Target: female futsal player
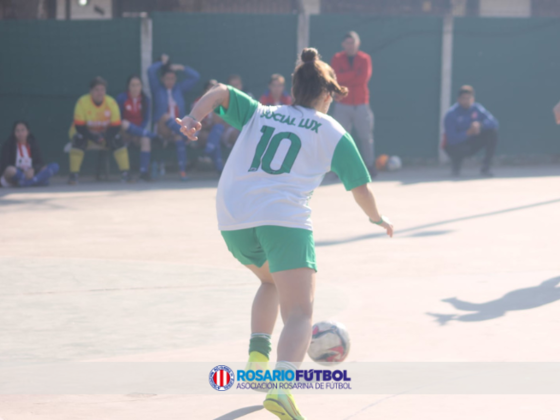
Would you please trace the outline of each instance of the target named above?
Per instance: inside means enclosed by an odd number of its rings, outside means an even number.
[[[339,123],[326,114],[335,95],[345,96],[348,89],[339,85],[330,66],[321,60],[316,49],[306,48],[292,76],[294,105],[264,106],[236,89],[220,84],[202,97],[188,116],[181,121],[182,133],[194,141],[202,119],[214,109],[228,123],[241,131],[220,179],[217,194],[217,211],[219,228],[230,252],[262,281],[253,303],[251,322],[252,332],[249,349],[249,363],[268,363],[271,346],[270,337],[280,308],[284,325],[278,345],[278,361],[275,369],[295,370],[303,360],[310,341],[316,270],[315,253],[309,202],[312,193],[320,184],[325,174],[332,170],[338,175],[347,190],[351,190],[357,203],[372,222],[384,228],[389,236],[393,236],[393,226],[378,212],[374,198],[367,185],[371,179],[352,138]],[[264,402],[265,408],[282,419],[303,420],[291,393],[285,390],[274,389],[269,391]]]

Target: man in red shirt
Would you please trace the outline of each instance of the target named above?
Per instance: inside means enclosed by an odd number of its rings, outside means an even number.
[[[349,94],[344,98],[337,101],[334,110],[334,117],[344,128],[349,134],[355,127],[360,143],[359,148],[365,163],[372,175],[376,175],[375,166],[373,136],[374,116],[369,104],[369,94],[368,83],[372,74],[372,68],[371,57],[367,53],[359,51],[360,39],[356,32],[352,31],[346,34],[342,43],[344,51],[336,53],[332,58],[331,65],[335,72],[340,85],[345,86],[349,89]]]

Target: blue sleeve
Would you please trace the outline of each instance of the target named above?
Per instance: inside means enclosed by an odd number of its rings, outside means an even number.
[[[158,76],[158,72],[163,65],[162,62],[154,62],[148,69],[147,73],[151,92],[152,92],[152,97],[158,88],[159,89],[163,88],[163,86]]]
[[[126,93],[122,92],[124,93],[120,93],[116,98],[116,100],[118,104],[120,110],[121,116],[124,115],[124,106],[126,99]]]
[[[146,96],[145,98],[145,108],[143,111],[143,118],[141,126],[142,130],[147,128],[151,113],[151,98],[146,95],[143,92],[142,94]]]
[[[200,75],[197,71],[190,67],[184,66],[184,72],[186,78],[179,83],[179,87],[183,94],[186,93],[194,87],[196,83],[200,80]]]
[[[483,130],[498,129],[499,125],[499,124],[495,117],[481,105],[477,103],[477,109],[481,116],[481,122],[482,128]]]
[[[467,137],[466,131],[459,131],[452,111],[450,111],[445,115],[444,125],[445,133],[449,141],[453,143],[460,142],[466,140],[468,136]]]

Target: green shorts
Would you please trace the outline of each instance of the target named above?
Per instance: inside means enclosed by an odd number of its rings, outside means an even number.
[[[221,232],[229,250],[235,258],[245,265],[255,265],[260,268],[268,260],[271,273],[288,270],[307,267],[317,271],[313,233],[311,230],[273,226],[261,226],[259,227]]]

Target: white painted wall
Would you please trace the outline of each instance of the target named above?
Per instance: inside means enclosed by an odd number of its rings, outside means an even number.
[[[112,0],[89,0],[89,4],[86,6],[81,6],[78,4],[78,0],[71,0],[71,19],[108,19],[112,18]],[[57,19],[66,19],[65,13],[66,13],[66,0],[57,0]],[[96,5],[105,10],[105,15],[101,15],[93,10]]]
[[[480,16],[489,17],[531,17],[531,0],[480,0]]]

